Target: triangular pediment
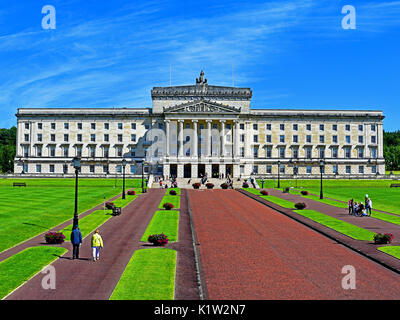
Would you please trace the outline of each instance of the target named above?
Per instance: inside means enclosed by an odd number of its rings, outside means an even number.
[[[181,113],[185,113],[208,114],[212,113],[225,114],[239,114],[241,109],[227,105],[221,104],[210,100],[200,99],[202,100],[190,101],[190,102],[177,105],[169,107],[164,107],[163,109],[164,113],[174,113],[172,114]]]

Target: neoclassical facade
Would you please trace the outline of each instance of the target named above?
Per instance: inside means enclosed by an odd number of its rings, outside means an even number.
[[[165,87],[154,87],[151,92],[153,108],[20,108],[16,114],[18,123],[17,144],[14,172],[29,175],[63,176],[73,174],[72,157],[80,157],[82,163],[81,174],[89,176],[112,176],[122,173],[122,159],[127,159],[125,171],[128,176],[138,176],[145,172],[159,175],[195,178],[205,174],[212,176],[229,174],[234,177],[248,177],[252,175],[274,178],[279,174],[283,177],[311,177],[320,175],[320,160],[324,160],[323,173],[325,177],[378,177],[385,173],[385,161],[383,157],[383,111],[351,110],[311,110],[251,109],[252,90],[248,88],[226,87],[209,85],[202,72],[194,85]]]

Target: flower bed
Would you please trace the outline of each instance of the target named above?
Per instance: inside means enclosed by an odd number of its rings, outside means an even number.
[[[394,237],[393,238],[393,234],[389,233],[381,234],[383,233],[376,233],[374,236],[374,240],[375,244],[384,244],[391,243]]]
[[[268,191],[264,190],[262,190],[259,192],[263,195],[268,195]]]
[[[46,243],[53,244],[60,244],[64,242],[65,237],[62,232],[47,232],[45,235],[45,239]]]
[[[166,235],[162,233],[161,234],[157,234],[149,235],[148,240],[148,242],[152,243],[155,246],[162,246],[168,243],[168,239]]]
[[[106,202],[105,204],[105,208],[108,209],[113,209],[115,206],[116,205],[112,202]]]
[[[194,189],[199,189],[201,185],[201,183],[197,182],[198,183],[193,183],[192,185]]]
[[[306,208],[306,204],[304,203],[302,203],[298,202],[300,203],[295,203],[295,205],[293,205],[297,208],[295,209],[301,210]]]
[[[301,194],[304,195],[309,195],[308,191],[303,190],[302,192],[301,190]]]
[[[214,186],[215,185],[211,183],[207,183],[206,185],[207,189],[212,189]]]
[[[228,189],[228,184],[227,183],[223,183],[219,186],[223,189]]]
[[[136,194],[134,190],[130,190],[126,193],[129,195],[135,195]]]
[[[242,186],[244,188],[249,188],[249,184],[246,182],[244,182]]]
[[[170,190],[169,193],[171,195],[177,195],[177,192],[174,190]]]
[[[164,203],[163,206],[164,209],[166,210],[170,210],[175,207],[174,206],[172,203],[171,203]]]

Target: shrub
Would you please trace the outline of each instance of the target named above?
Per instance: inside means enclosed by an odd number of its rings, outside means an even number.
[[[223,183],[219,186],[223,189],[228,189],[228,184],[227,183]]]
[[[170,209],[174,208],[174,205],[171,203],[164,203],[163,206],[163,208],[167,210],[172,210]]]
[[[249,186],[250,185],[246,182],[243,182],[242,188],[243,187],[244,188],[248,188]]]
[[[296,209],[297,209],[301,210],[306,208],[306,204],[304,203],[299,203],[301,202],[295,204]]]
[[[108,209],[113,209],[115,206],[116,205],[112,202],[106,202],[105,204],[105,208]]]
[[[309,195],[308,191],[303,190],[302,192],[301,190],[301,194],[304,195]]]
[[[194,189],[199,189],[201,185],[201,183],[197,182],[198,183],[193,183],[192,185]]]
[[[62,232],[47,232],[45,235],[45,239],[46,243],[53,244],[60,244],[64,242],[65,237]]]
[[[149,235],[148,239],[148,243],[149,242],[156,246],[160,246],[164,245],[168,243],[168,239],[166,235],[162,233],[160,234]]]
[[[268,195],[268,191],[264,190],[262,190],[259,192],[263,195]]]
[[[214,186],[215,185],[211,183],[207,183],[206,185],[207,189],[212,189]]]
[[[130,190],[126,193],[129,195],[135,195],[135,191],[134,190]]]
[[[287,187],[283,189],[283,193],[289,193],[290,189],[291,188]]]
[[[177,192],[174,190],[170,190],[169,194],[172,195],[177,195]]]
[[[383,233],[376,233],[374,236],[374,242],[377,244],[384,244],[391,243],[394,237],[393,238],[393,234],[389,233],[381,234]]]

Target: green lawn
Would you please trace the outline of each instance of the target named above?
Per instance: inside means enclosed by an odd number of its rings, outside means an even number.
[[[284,208],[293,209],[295,208],[293,202],[274,196],[270,195],[265,196],[261,194],[259,189],[251,188],[246,188],[242,189],[245,190],[258,196],[259,196],[264,199],[280,206]]]
[[[146,249],[136,250],[133,255],[109,300],[174,300],[174,295],[176,260],[177,255],[175,250],[160,248]]]
[[[0,252],[53,228],[58,225],[72,218],[74,211],[75,183],[74,179],[4,179],[0,181],[0,205],[2,209],[0,213]],[[78,212],[81,213],[103,202],[104,198],[108,199],[122,192],[121,181],[113,179],[80,179],[78,186]],[[126,180],[126,188],[138,187],[140,184],[140,180]],[[27,187],[12,187],[12,183],[16,181],[26,182]],[[115,189],[115,182],[117,186]]]
[[[141,239],[142,242],[147,242],[148,236],[152,234],[158,234],[163,233],[167,236],[169,241],[178,241],[179,214],[179,211],[173,210],[164,210],[160,211],[156,211],[145,232]]]
[[[46,266],[51,263],[66,252],[67,252],[67,249],[61,247],[47,246],[41,246],[37,247],[32,247],[24,250],[1,262],[0,263],[0,299],[4,298],[7,295],[39,272]]]
[[[400,259],[400,246],[386,246],[382,247],[380,247],[377,249],[388,254],[398,259]]]
[[[374,233],[370,231],[340,220],[324,214],[313,210],[309,210],[305,209],[306,210],[292,210],[300,215],[301,215],[319,223],[330,228],[348,236],[354,239],[359,240],[373,241]]]
[[[159,208],[162,209],[163,209],[163,204],[166,203],[172,203],[174,206],[173,210],[174,209],[179,209],[180,207],[180,195],[171,195],[170,196],[169,191],[162,199],[159,205]]]
[[[112,210],[98,210],[93,212],[85,217],[79,220],[79,228],[82,234],[83,239],[91,233],[95,231],[98,227],[107,221],[112,215]],[[61,230],[65,236],[65,241],[70,241],[70,236],[72,229],[72,224]]]

